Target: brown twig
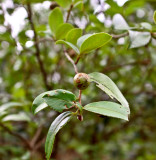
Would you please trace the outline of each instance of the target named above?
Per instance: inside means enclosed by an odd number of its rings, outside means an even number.
[[[2,123],[0,121],[0,127],[1,127],[7,132],[13,136],[16,137],[21,140],[28,149],[31,149],[31,145],[30,144],[24,137],[17,133],[12,131],[13,130],[11,130],[6,126]]]
[[[126,32],[125,33],[117,35],[113,34],[111,34],[112,38],[115,38],[116,39],[128,36],[129,34],[130,33]]]
[[[48,83],[47,78],[47,74],[44,67],[43,63],[40,56],[40,51],[39,46],[37,42],[38,42],[38,38],[35,28],[34,23],[32,17],[32,12],[31,5],[29,4],[27,4],[27,8],[28,16],[29,21],[34,34],[34,40],[35,44],[34,45],[36,49],[36,54],[35,54],[39,65],[40,69],[43,79],[45,86],[48,90],[51,89],[51,88]]]
[[[32,145],[30,146],[35,146],[35,142],[36,143],[38,139],[41,134],[43,128],[42,124],[37,130],[35,134],[30,143]]]
[[[38,150],[38,147],[39,149],[44,142],[45,142],[46,138],[47,137],[42,137],[44,138],[40,140],[35,146],[34,150]]]
[[[71,4],[67,14],[66,23],[68,22],[70,16],[73,6],[73,4]]]
[[[79,55],[76,60],[75,63],[76,65],[78,63],[80,59],[80,55]]]
[[[81,96],[82,92],[83,91],[79,90],[79,102],[81,105]]]
[[[68,54],[66,51],[64,46],[63,45],[63,50],[66,57],[71,63],[73,66],[76,74],[77,72],[78,74],[78,69],[73,60]]]

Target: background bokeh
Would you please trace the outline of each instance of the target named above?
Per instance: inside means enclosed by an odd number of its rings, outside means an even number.
[[[114,36],[108,44],[88,55],[82,57],[77,66],[80,72],[90,73],[95,71],[103,73],[109,76],[118,86],[130,104],[131,114],[128,122],[118,119],[99,116],[90,112],[84,112],[84,119],[82,123],[75,118],[62,129],[56,137],[53,154],[52,155],[53,159],[60,160],[156,160],[156,38],[155,40],[156,25],[153,21],[153,14],[156,9],[156,0],[131,0],[127,1],[99,0],[84,0],[82,8],[77,6],[73,8],[68,22],[72,24],[76,27],[82,28],[84,33],[105,32]],[[64,55],[62,48],[51,41],[51,33],[48,24],[48,16],[50,12],[55,6],[54,1],[33,0],[29,1],[11,0],[3,0],[0,3],[0,103],[0,107],[11,102],[18,102],[17,106],[8,108],[6,112],[0,112],[0,160],[41,160],[45,159],[44,148],[44,142],[49,126],[58,114],[54,110],[47,109],[35,115],[32,114],[31,107],[33,99],[39,94],[48,90],[62,88],[73,92],[78,96],[78,91],[73,84],[73,78],[75,74],[73,67]],[[130,49],[131,42],[127,30],[116,30],[112,22],[113,16],[118,13],[121,14],[130,27],[134,27],[135,31],[150,32],[152,36],[149,43],[143,46]],[[82,94],[82,104],[103,100],[111,100],[105,93],[100,90],[92,83]],[[40,52],[40,59],[42,64],[43,70],[36,54],[36,44],[37,42]],[[61,7],[65,19],[66,18],[69,7]],[[35,29],[38,41],[34,42],[34,33],[32,26],[32,22]],[[76,56],[72,50],[68,50],[69,55],[75,60]],[[10,119],[2,122],[3,117],[14,114]],[[29,14],[28,2],[32,12],[30,19]],[[141,22],[147,22],[144,27]]]

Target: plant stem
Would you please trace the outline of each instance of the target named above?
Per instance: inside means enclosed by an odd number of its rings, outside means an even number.
[[[76,60],[75,63],[76,65],[78,63],[80,59],[80,55],[79,55]]]
[[[79,102],[81,105],[81,96],[82,92],[83,91],[79,90]]]
[[[27,8],[29,23],[30,21],[31,29],[33,30],[34,36],[34,43],[35,43],[34,45],[36,49],[36,53],[35,54],[39,65],[40,69],[43,79],[45,86],[48,90],[52,88],[48,85],[47,76],[48,76],[46,72],[42,61],[40,55],[40,49],[38,43],[38,38],[35,28],[34,23],[32,17],[32,12],[31,5],[29,4],[27,4]]]
[[[66,23],[68,22],[70,16],[73,6],[73,4],[71,4],[67,14]]]
[[[69,56],[65,49],[64,44],[63,47],[64,53],[66,57],[69,61],[70,61],[74,68],[76,75],[78,73],[78,69],[72,58]]]
[[[17,133],[11,130],[6,126],[2,123],[0,121],[0,127],[1,127],[7,132],[13,136],[16,137],[22,141],[28,149],[31,149],[32,148],[29,142],[30,141],[26,141],[28,140],[24,138],[24,137]]]

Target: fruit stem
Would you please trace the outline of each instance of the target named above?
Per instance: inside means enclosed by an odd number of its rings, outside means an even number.
[[[80,59],[80,55],[79,55],[76,60],[75,64],[77,64],[78,63]]]
[[[81,96],[82,92],[83,91],[79,90],[79,102],[81,105]]]

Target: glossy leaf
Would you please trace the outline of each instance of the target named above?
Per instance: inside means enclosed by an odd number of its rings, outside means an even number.
[[[151,34],[148,32],[143,32],[133,31],[129,31],[130,43],[130,47],[128,48],[135,48],[139,47],[144,46],[149,43],[149,42],[151,38]]]
[[[76,101],[76,97],[73,93],[62,89],[57,89],[59,90],[56,90],[47,94],[44,95],[43,98],[46,103],[50,107],[56,111],[61,112],[65,109],[67,109],[73,106],[74,105],[73,101]]]
[[[128,120],[128,113],[125,107],[122,106],[118,104],[113,102],[103,101],[98,101],[100,102],[95,102],[88,104],[85,106],[84,107],[85,110],[89,111],[103,115],[117,118],[124,119],[124,120]]]
[[[153,15],[153,19],[155,24],[156,24],[156,10]]]
[[[22,106],[22,103],[16,102],[9,102],[7,103],[6,103],[0,106],[0,112],[2,112],[12,107]]]
[[[6,116],[2,119],[3,122],[10,121],[30,121],[30,117],[26,114],[22,112],[21,113],[15,114],[10,114]]]
[[[101,73],[95,72],[94,72],[90,74],[89,73],[90,81],[93,82],[97,83],[97,87],[98,87],[105,92],[112,98],[114,98],[118,100],[123,106],[127,108],[128,114],[130,111],[129,106],[127,101],[116,85],[109,77]]]
[[[56,39],[64,39],[69,31],[74,28],[73,27],[71,24],[67,23],[62,23],[64,24],[61,24],[58,28],[56,32]]]
[[[45,145],[45,147],[46,159],[49,160],[52,152],[54,141],[55,137],[57,133],[63,126],[67,124],[67,122],[71,119],[72,115],[72,112],[68,111],[66,112],[65,112],[59,115],[52,123],[49,129],[46,140]]]
[[[119,14],[115,14],[113,18],[113,22],[112,22],[114,26],[115,29],[120,30],[128,30],[132,28],[130,27],[129,26],[123,17]]]
[[[43,93],[42,93],[35,98],[33,102],[32,109],[33,114],[35,114],[47,107],[49,106],[44,102],[44,101],[42,97],[46,94],[48,94],[54,91],[48,91]]]
[[[88,34],[81,36],[77,41],[77,46],[80,48],[83,42],[93,34]]]
[[[49,25],[51,30],[54,35],[55,35],[58,28],[63,22],[63,16],[61,11],[60,8],[57,7],[53,10],[52,10],[49,16]]]
[[[82,33],[82,29],[76,28],[75,28],[71,30],[67,33],[66,38],[67,41],[75,45],[76,45],[77,41],[78,38],[81,37]]]
[[[76,46],[69,42],[63,40],[59,40],[55,42],[57,43],[55,44],[64,44],[71,48],[78,54],[79,54],[79,50]]]
[[[84,54],[89,52],[93,50],[101,47],[110,41],[112,37],[108,34],[106,33],[97,33],[93,34],[89,36],[84,38],[85,39],[82,43],[80,47],[80,54]]]

